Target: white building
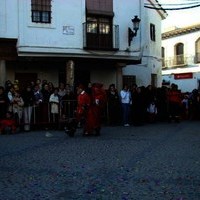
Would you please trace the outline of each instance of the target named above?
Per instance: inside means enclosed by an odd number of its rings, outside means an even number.
[[[0,13],[0,19],[1,23],[0,30],[0,86],[8,79],[12,81],[18,79],[22,86],[29,81],[34,81],[38,78],[47,80],[53,82],[56,86],[60,82],[68,83],[74,86],[81,82],[85,83],[90,82],[103,82],[106,87],[113,82],[120,89],[123,83],[146,85],[152,83],[157,86],[161,85],[161,20],[167,16],[164,10],[156,10],[144,8],[144,3],[148,3],[155,7],[161,7],[156,0],[128,0],[124,1],[118,0],[49,0],[44,1],[38,0],[1,0]],[[140,26],[136,36],[132,40],[129,47],[128,36],[128,28],[133,26],[131,19],[137,16],[140,20]]]
[[[194,89],[199,89],[200,84],[200,24],[194,24],[196,25],[189,26],[182,28],[174,28],[173,30],[166,32],[162,34],[162,45],[163,67],[162,74],[163,80],[163,84],[168,85],[173,83],[177,84],[179,88],[183,92],[190,92]]]

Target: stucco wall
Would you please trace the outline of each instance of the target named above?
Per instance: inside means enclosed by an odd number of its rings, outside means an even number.
[[[0,3],[0,37],[11,38],[17,38],[18,36],[18,1],[16,0],[1,0]]]

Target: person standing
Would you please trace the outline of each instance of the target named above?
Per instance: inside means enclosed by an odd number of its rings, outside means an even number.
[[[33,114],[34,112],[33,117],[33,121],[34,125],[37,125],[35,126],[40,127],[39,124],[41,121],[41,117],[42,119],[41,115],[46,114],[48,113],[42,113],[41,111],[41,107],[43,100],[43,93],[42,95],[40,88],[39,89],[39,85],[36,84],[34,87],[34,105]]]
[[[13,113],[16,120],[18,126],[20,126],[22,121],[23,110],[24,106],[24,101],[20,94],[21,93],[19,93],[15,91],[13,98]]]
[[[131,98],[131,94],[129,90],[128,85],[124,85],[123,89],[120,92],[121,101],[122,109],[122,115],[123,125],[126,126],[130,126],[129,124],[130,112]]]
[[[78,123],[83,123],[83,136],[89,136],[91,133],[89,129],[87,128],[89,127],[88,120],[88,112],[90,108],[91,104],[91,99],[89,95],[85,92],[85,89],[83,85],[79,85],[79,87],[77,89],[77,95],[78,93],[77,102],[77,108],[76,112],[77,118]]]
[[[169,111],[168,122],[172,122],[170,121],[173,120],[176,122],[179,122],[180,120],[180,111],[182,98],[181,100],[181,93],[179,89],[178,91],[178,86],[176,84],[172,83],[171,85],[171,89],[169,90],[168,95]]]
[[[32,114],[33,107],[34,101],[34,93],[31,87],[31,85],[28,85],[24,91],[22,93],[22,97],[24,101],[24,116],[23,114],[24,118],[24,131],[30,131],[31,118]]]
[[[3,86],[0,86],[0,119],[1,119],[5,118],[7,110],[8,100],[7,96],[6,95],[5,90]]]
[[[118,125],[119,125],[120,117],[120,100],[119,95],[117,89],[116,89],[114,84],[111,84],[109,87],[108,91],[107,92],[108,109],[108,117],[109,125],[113,126]]]
[[[101,126],[102,114],[105,108],[106,102],[106,93],[104,89],[103,88],[103,84],[99,83],[95,83],[93,84],[92,85],[92,91],[91,102],[92,102],[90,107],[89,108],[88,112],[87,125],[87,131],[88,129],[90,133],[96,136],[100,136]]]
[[[49,101],[50,105],[50,122],[54,125],[52,126],[56,129],[58,128],[59,118],[59,112],[60,100],[60,96],[58,94],[59,90],[58,88],[54,88],[54,92],[50,95]]]
[[[47,84],[45,84],[41,91],[43,98],[42,100],[40,110],[41,108],[40,112],[41,110],[41,115],[40,117],[41,123],[43,126],[43,128],[48,129],[48,128],[50,121],[50,111],[49,100],[50,96],[52,93],[50,92],[49,85]]]

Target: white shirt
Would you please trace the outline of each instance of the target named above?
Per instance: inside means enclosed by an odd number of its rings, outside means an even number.
[[[157,114],[157,108],[155,104],[150,104],[148,108],[147,107],[147,112]]]
[[[131,100],[131,93],[128,91],[122,90],[120,91],[121,103],[130,104]]]
[[[55,93],[51,94],[49,101],[49,102],[54,103],[59,103],[59,96],[58,95],[54,95],[54,94]]]

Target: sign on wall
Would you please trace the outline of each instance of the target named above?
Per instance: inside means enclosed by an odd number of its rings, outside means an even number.
[[[174,74],[174,79],[192,79],[193,77],[193,73],[183,73],[179,74]]]
[[[68,35],[74,35],[75,31],[74,27],[72,26],[63,26],[63,34]]]

